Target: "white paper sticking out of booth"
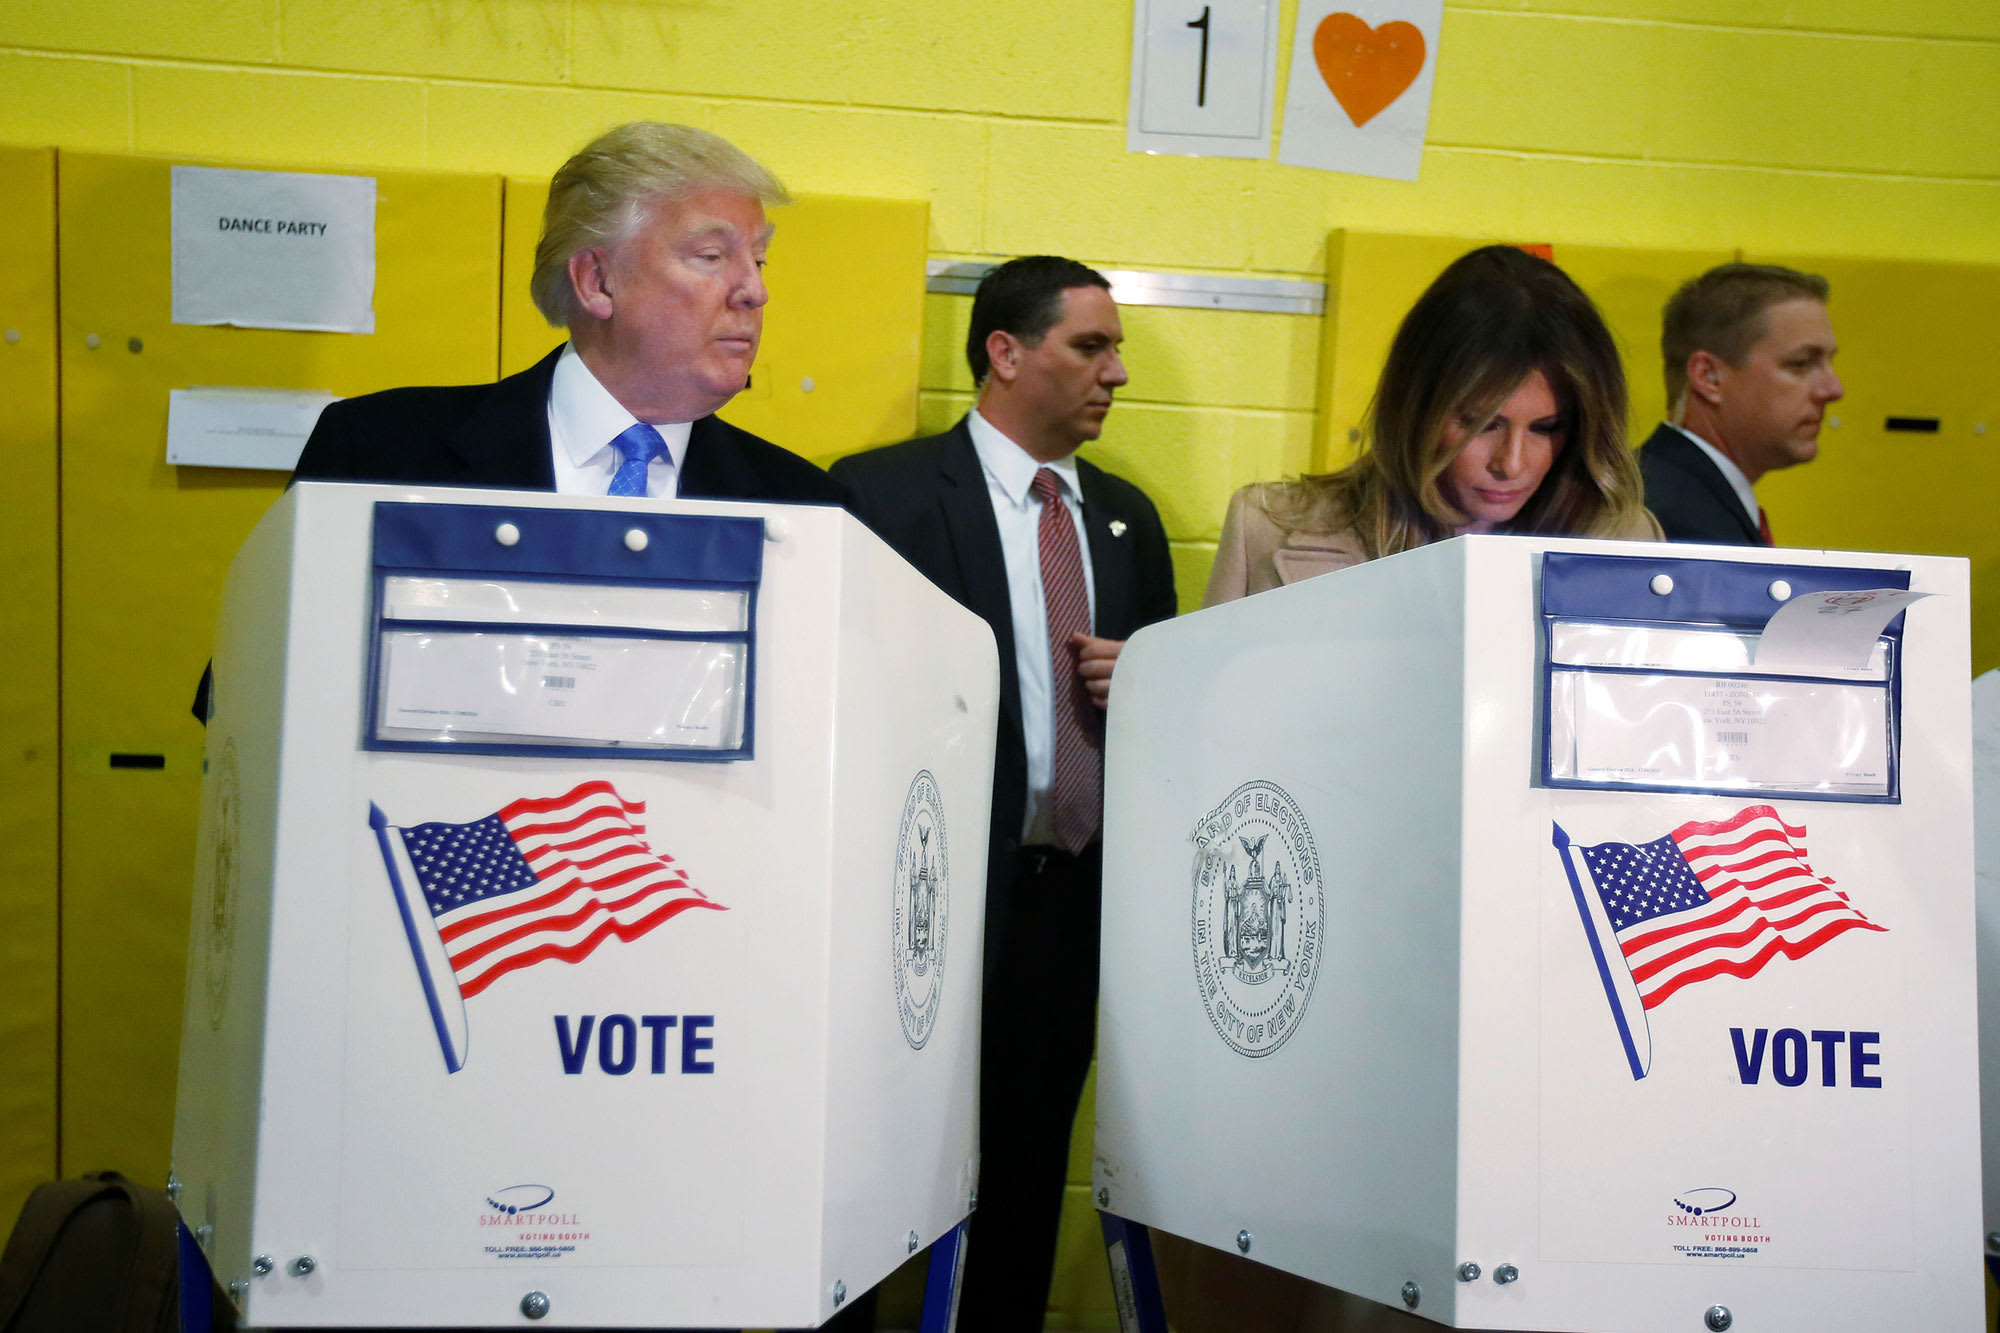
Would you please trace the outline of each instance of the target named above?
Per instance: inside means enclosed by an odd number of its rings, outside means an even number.
[[[528,1293],[545,1296],[551,1326],[809,1326],[870,1285],[965,1216],[976,1181],[976,1035],[997,666],[991,635],[845,515],[830,509],[303,485],[275,505],[233,566],[219,638],[174,1165],[190,1227],[208,1226],[208,1258],[254,1327],[516,1325]],[[586,638],[612,645],[723,645],[703,672],[623,673],[570,646]],[[423,676],[424,710],[390,673],[417,640],[445,643],[455,668]]]
[[[1965,562],[1930,558],[1482,537],[1443,543],[1212,609],[1138,634],[1122,656],[1107,775],[1105,941],[1095,1180],[1116,1213],[1304,1276],[1454,1327],[1567,1331],[1697,1329],[1718,1304],[1741,1330],[1976,1327],[1982,1305],[1971,1162],[1977,1153]],[[1760,625],[1786,599],[1825,592],[1847,601],[1898,598],[1877,623],[1813,662],[1759,658]],[[1575,734],[1643,730],[1614,765],[1576,766]],[[1856,693],[1832,724],[1801,703],[1833,688]]]

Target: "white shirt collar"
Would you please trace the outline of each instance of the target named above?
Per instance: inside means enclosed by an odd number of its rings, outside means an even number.
[[[1713,445],[1685,427],[1671,423],[1667,423],[1699,447],[1719,469],[1743,506],[1746,516],[1754,522],[1758,521],[1761,511],[1752,484],[1736,464]]]
[[[1081,503],[1080,477],[1074,453],[1052,463],[1041,463],[975,409],[968,413],[967,424],[975,450],[988,477],[1017,508],[1025,508],[1028,504],[1034,477],[1039,469],[1046,465],[1060,478],[1072,498]]]
[[[610,450],[611,442],[639,420],[604,387],[578,355],[573,344],[566,344],[553,373],[549,402],[554,446],[579,469],[604,460],[599,457]],[[653,423],[664,441],[676,472],[682,468],[690,437],[691,423]]]

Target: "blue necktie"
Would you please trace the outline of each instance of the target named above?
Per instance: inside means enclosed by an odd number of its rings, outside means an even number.
[[[648,465],[652,460],[668,453],[665,444],[655,427],[643,422],[637,422],[619,435],[611,444],[622,460],[612,478],[607,493],[611,496],[645,496],[647,492]]]

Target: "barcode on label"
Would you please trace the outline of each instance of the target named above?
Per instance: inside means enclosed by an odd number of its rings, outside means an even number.
[[[576,688],[576,677],[571,675],[543,675],[542,680],[542,687],[546,689],[557,689],[570,690]]]
[[[1716,736],[1718,743],[1729,745],[1746,745],[1750,738],[1749,733],[1744,731],[1717,731]]]

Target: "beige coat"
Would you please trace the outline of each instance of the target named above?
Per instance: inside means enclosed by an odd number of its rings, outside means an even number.
[[[1238,489],[1231,497],[1203,603],[1206,607],[1361,563],[1368,558],[1360,539],[1350,530],[1337,530],[1308,521],[1293,531],[1271,516],[1271,507],[1284,505],[1286,483],[1256,483]],[[1660,527],[1649,512],[1641,510],[1638,518],[1600,536],[1628,540],[1662,540]]]

